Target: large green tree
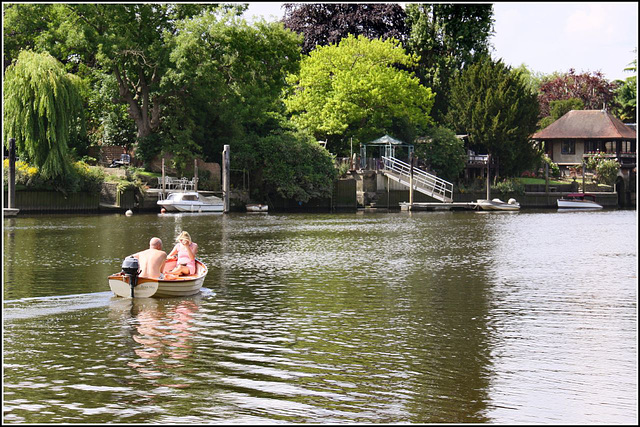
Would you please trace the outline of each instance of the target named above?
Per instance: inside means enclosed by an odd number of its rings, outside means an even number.
[[[71,136],[79,126],[82,113],[82,99],[79,92],[79,79],[65,71],[61,63],[48,54],[23,50],[11,66],[7,67],[3,88],[3,127],[5,144],[9,137],[15,138],[17,150],[22,159],[38,167],[43,178],[48,179],[57,179],[70,173],[70,165],[68,144]]]
[[[350,137],[356,142],[364,142],[378,137],[386,133],[412,140],[417,128],[425,128],[430,122],[429,114],[433,103],[433,95],[430,89],[421,85],[417,77],[404,69],[414,65],[417,58],[406,53],[397,40],[370,40],[363,36],[343,38],[338,44],[319,47],[302,60],[299,73],[288,76],[290,90],[284,101],[294,123],[300,128],[310,131],[317,139],[328,140],[327,149],[339,155],[348,154]]]
[[[415,71],[425,87],[431,87],[436,95],[432,116],[439,124],[444,118],[449,104],[448,97],[451,81],[457,73],[480,57],[489,53],[490,44],[489,40],[493,33],[493,6],[489,4],[441,3],[419,4],[412,3],[406,5],[407,25],[410,30],[406,46],[408,51],[421,57]]]
[[[501,175],[512,176],[528,168],[537,158],[539,154],[530,142],[530,136],[536,131],[539,109],[536,97],[529,89],[518,72],[505,65],[501,60],[495,61],[488,57],[467,67],[453,83],[450,100],[451,104],[447,117],[448,124],[458,133],[469,135],[470,148],[478,152],[485,152],[491,154],[493,158],[498,160]]]
[[[637,73],[637,60],[635,60],[624,70],[626,71],[634,73],[634,75],[627,78],[623,81],[621,80],[614,82],[617,86],[614,93],[615,93],[613,113],[624,122],[629,123],[634,123],[637,118],[637,77],[635,73]]]
[[[270,23],[263,20],[250,24],[243,19],[230,15],[222,16],[205,15],[180,22],[178,35],[172,40],[173,47],[170,57],[175,66],[167,76],[174,86],[188,86],[184,93],[190,98],[187,106],[194,121],[194,138],[200,142],[205,152],[211,157],[216,153],[220,153],[223,145],[249,134],[266,135],[278,125],[273,116],[284,112],[281,96],[287,75],[297,71],[299,66],[301,37],[278,23]]]
[[[172,65],[169,58],[171,46],[166,41],[177,33],[176,22],[203,13],[215,13],[223,8],[215,4],[141,4],[131,3],[109,4],[72,4],[57,3],[46,5],[15,4],[5,12],[5,27],[17,29],[8,33],[5,47],[10,47],[10,55],[21,48],[30,46],[39,51],[48,51],[74,72],[84,76],[89,75],[94,71],[107,72],[115,78],[117,85],[117,92],[113,94],[113,100],[126,105],[129,115],[135,124],[138,138],[144,138],[159,130],[164,114],[164,108],[168,99],[185,89],[166,83],[163,78]],[[235,6],[230,9],[239,15],[246,6]]]

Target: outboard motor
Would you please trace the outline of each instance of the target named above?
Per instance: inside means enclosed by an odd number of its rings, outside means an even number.
[[[129,278],[129,282],[131,289],[131,297],[134,298],[134,287],[137,286],[137,282],[139,271],[139,263],[137,258],[129,256],[124,259],[122,266],[122,272]]]

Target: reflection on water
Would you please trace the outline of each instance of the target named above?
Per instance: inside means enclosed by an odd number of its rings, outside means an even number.
[[[159,381],[164,375],[166,371],[184,366],[180,361],[189,357],[193,352],[193,337],[198,328],[192,324],[194,315],[198,310],[198,305],[191,297],[182,299],[177,301],[143,298],[132,300],[114,299],[110,306],[112,312],[110,317],[127,323],[131,332],[131,339],[139,345],[132,348],[138,358],[127,363],[127,365],[139,372],[140,376],[151,381],[158,386],[167,387],[189,387],[189,384],[180,383],[176,384],[163,383]]]
[[[418,423],[453,422],[526,423],[637,423],[637,225],[634,211],[604,211],[592,212],[523,212],[507,215],[444,212],[371,214],[165,216],[145,215],[23,217],[4,221],[4,418],[6,422],[157,423]],[[156,235],[168,243],[184,228],[200,246],[199,254],[210,269],[201,294],[186,298],[124,300],[110,296],[106,276],[119,269],[122,257],[147,244],[149,236]]]

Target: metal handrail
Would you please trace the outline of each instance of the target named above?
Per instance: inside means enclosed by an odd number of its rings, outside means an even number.
[[[435,198],[444,202],[451,202],[453,199],[453,184],[417,168],[413,168],[413,185],[416,190]],[[411,175],[411,166],[407,163],[392,157],[388,157],[382,156],[384,169],[395,173],[401,176],[408,181]]]

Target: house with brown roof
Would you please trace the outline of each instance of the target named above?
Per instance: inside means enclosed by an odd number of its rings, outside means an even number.
[[[619,194],[621,205],[628,205],[627,200],[635,198],[636,166],[636,132],[635,125],[627,125],[605,110],[572,110],[567,113],[547,127],[533,135],[532,139],[542,143],[545,152],[556,165],[566,174],[570,168],[582,165],[584,159],[596,153],[618,161],[621,167],[618,179],[616,183],[616,190]]]
[[[606,156],[618,160],[622,168],[635,168],[636,160],[636,134],[635,127],[630,127],[605,110],[571,110],[553,123],[532,136],[533,140],[544,142],[544,150],[554,163],[558,164],[561,169],[581,165],[584,157],[591,154],[602,153]]]

